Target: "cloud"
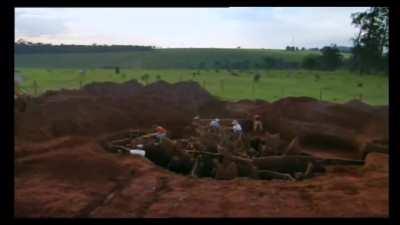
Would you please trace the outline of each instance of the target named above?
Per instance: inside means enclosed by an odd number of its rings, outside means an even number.
[[[334,43],[341,45],[351,45],[351,39],[357,30],[351,24],[350,13],[367,9],[365,8],[315,7],[280,7],[265,9],[264,13],[259,12],[258,19],[250,20],[243,20],[241,23],[241,36],[249,46],[255,47],[261,45],[272,47],[278,46],[282,49],[286,45],[292,45],[310,47],[320,47]]]
[[[46,12],[42,10],[31,10],[33,11],[25,10],[18,10],[18,8],[15,12],[15,34],[17,35],[31,37],[41,36],[48,35],[56,35],[64,33],[68,29],[65,25],[65,20],[61,18],[58,18],[51,14],[46,14]]]
[[[294,45],[309,47],[320,47],[334,43],[342,45],[350,45],[356,30],[351,24],[350,14],[359,11],[363,11],[367,8],[343,7],[259,7],[255,8],[245,7],[233,7],[229,8],[20,8],[16,9],[16,37],[29,37],[29,40],[56,43],[76,43],[89,44],[93,43],[122,44],[137,44],[176,47],[232,47],[241,46],[245,48],[283,48],[287,45]]]

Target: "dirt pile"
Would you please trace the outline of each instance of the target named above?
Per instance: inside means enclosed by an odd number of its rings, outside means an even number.
[[[44,142],[37,144],[32,144],[16,149],[15,168],[15,198],[16,216],[51,217],[87,217],[93,209],[102,204],[109,196],[118,191],[127,182],[137,174],[135,169],[143,162],[138,164],[134,157],[128,158],[119,157],[114,154],[107,154],[94,140],[77,137],[64,137],[54,139],[49,142]],[[146,168],[142,166],[141,169]]]
[[[71,134],[93,136],[132,127],[149,127],[157,123],[169,128],[173,136],[179,136],[185,127],[203,105],[214,105],[217,111],[223,109],[223,106],[214,103],[218,101],[194,82],[186,82],[178,84],[170,84],[163,82],[158,82],[144,87],[133,80],[123,84],[103,83],[86,85],[82,90],[64,90],[56,92],[50,91],[36,99],[28,99],[26,109],[22,112],[16,109],[15,131],[16,141],[34,141]]]
[[[38,154],[21,154],[16,158],[15,195],[15,217],[93,217],[98,218],[139,217],[367,217],[388,217],[388,188],[387,155],[369,156],[364,168],[342,167],[331,167],[326,175],[300,182],[251,180],[244,178],[230,180],[196,179],[175,174],[155,165],[146,159],[136,156],[125,156],[107,153],[93,140],[74,137],[65,137],[29,145],[24,147],[26,152]],[[234,176],[231,172],[238,173],[238,168],[231,163],[225,170],[218,172],[222,179]]]
[[[322,148],[341,149],[346,149],[347,152],[353,152],[353,158],[359,157],[362,146],[366,143],[373,141],[373,139],[388,140],[388,119],[387,106],[370,106],[362,102],[354,101],[348,103],[342,104],[319,101],[315,99],[307,97],[288,97],[272,103],[263,103],[260,107],[254,106],[252,108],[248,107],[250,114],[257,114],[261,115],[265,128],[274,133],[280,133],[283,138],[289,140],[295,137],[299,137],[301,143],[305,146]],[[237,103],[239,108],[243,103]],[[230,108],[236,108],[231,104]]]

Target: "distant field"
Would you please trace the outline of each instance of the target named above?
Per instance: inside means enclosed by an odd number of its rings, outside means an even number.
[[[361,76],[352,74],[346,71],[327,72],[298,70],[293,71],[287,70],[263,70],[240,72],[238,77],[230,75],[226,70],[220,70],[218,73],[214,70],[200,70],[200,75],[193,77],[192,73],[199,70],[175,69],[152,70],[134,69],[122,69],[120,74],[115,74],[114,70],[102,69],[92,69],[87,71],[86,75],[82,76],[79,73],[79,69],[44,69],[20,68],[18,69],[24,78],[23,88],[30,93],[34,94],[33,81],[36,80],[38,84],[37,94],[43,93],[45,90],[72,89],[78,88],[83,85],[96,81],[105,81],[124,82],[135,78],[141,82],[140,77],[145,74],[149,74],[150,78],[149,82],[155,82],[158,74],[162,80],[173,83],[186,80],[194,80],[204,87],[213,94],[225,100],[256,99],[261,99],[269,101],[274,101],[280,98],[288,96],[308,96],[324,100],[338,102],[343,102],[362,96],[363,101],[376,105],[388,104],[388,82],[387,77],[379,76]],[[253,77],[256,72],[261,73],[261,80],[257,83],[253,84]],[[317,82],[315,78],[317,74],[321,76]],[[358,83],[362,83],[362,87],[358,87]]]
[[[223,62],[227,61],[231,62],[248,61],[251,65],[264,63],[263,57],[271,57],[277,59],[282,59],[288,62],[295,62],[300,63],[305,55],[314,54],[320,54],[320,52],[310,51],[301,51],[293,52],[282,50],[260,49],[232,49],[194,48],[192,49],[189,48],[185,49],[158,49],[150,51],[143,51],[108,53],[65,53],[61,54],[55,53],[51,54],[47,53],[37,54],[15,54],[15,66],[27,68],[97,68],[107,66],[118,66],[126,68],[149,69],[184,69],[197,68],[203,61],[205,67],[209,67],[214,65],[215,61]]]

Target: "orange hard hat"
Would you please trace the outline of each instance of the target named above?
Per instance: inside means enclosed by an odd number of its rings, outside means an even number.
[[[157,132],[162,133],[166,132],[166,129],[160,126],[157,126],[156,129]]]

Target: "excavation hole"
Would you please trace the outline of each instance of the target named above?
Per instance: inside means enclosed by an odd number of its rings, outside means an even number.
[[[225,180],[240,177],[246,177],[252,179],[264,179],[268,180],[273,179],[298,180],[304,179],[306,174],[307,162],[297,167],[285,166],[288,162],[282,164],[284,168],[277,166],[277,171],[272,168],[265,168],[259,165],[260,159],[266,155],[256,154],[252,156],[248,154],[242,155],[234,143],[225,143],[222,151],[215,135],[211,134],[207,135],[202,138],[198,137],[191,137],[184,139],[166,139],[159,143],[157,139],[153,137],[142,138],[146,132],[134,132],[131,131],[110,136],[102,140],[101,143],[106,150],[116,153],[130,155],[132,150],[139,146],[145,151],[145,157],[156,165],[177,174],[199,178],[206,177]],[[248,148],[258,152],[265,141],[257,137],[245,139],[242,149]],[[282,160],[280,154],[273,151],[268,153],[268,157],[272,156],[277,158],[274,163],[281,164],[278,160]],[[310,157],[305,154],[299,154],[299,158]],[[319,169],[315,174],[322,173]],[[307,178],[314,177],[308,174]],[[290,157],[297,157],[295,154]],[[290,168],[294,168],[292,172]],[[318,166],[313,168],[319,168]]]

